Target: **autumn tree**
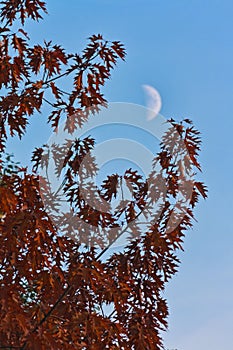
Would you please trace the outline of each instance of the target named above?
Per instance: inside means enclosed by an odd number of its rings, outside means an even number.
[[[107,176],[99,187],[91,182],[85,182],[87,177],[94,178],[98,170],[92,151],[95,147],[95,140],[91,135],[84,138],[68,139],[61,145],[53,144],[51,149],[45,144],[32,153],[32,169],[20,167],[6,168],[3,162],[8,137],[22,137],[27,131],[30,116],[40,112],[45,103],[51,110],[47,119],[55,133],[61,125],[71,135],[77,128],[81,128],[90,116],[107,106],[107,102],[101,91],[118,59],[125,59],[125,49],[119,41],[107,41],[100,34],[91,36],[85,49],[79,54],[68,53],[59,45],[47,40],[42,44],[33,44],[24,26],[26,20],[42,20],[42,14],[47,12],[45,2],[37,0],[7,0],[1,2],[0,84],[2,92],[0,103],[0,150],[1,156],[0,171],[1,175],[0,184],[0,287],[1,297],[0,312],[1,316],[0,349],[36,350],[49,349],[127,349],[156,350],[164,348],[160,332],[167,328],[168,307],[163,292],[166,284],[176,272],[179,264],[177,253],[182,248],[185,231],[191,227],[194,216],[193,211],[200,195],[206,197],[206,187],[195,179],[196,172],[201,169],[198,159],[200,148],[200,134],[188,119],[179,123],[170,118],[162,139],[160,152],[155,156],[151,172],[146,179],[135,169],[129,168],[122,174],[115,173]],[[53,191],[49,179],[39,173],[48,168],[49,150],[52,155],[55,173],[64,177],[60,191]],[[106,260],[102,259],[104,253],[126,231],[131,238],[126,245],[123,253],[115,252]],[[130,200],[121,198],[117,207],[113,207],[112,202],[118,195],[118,191],[127,188],[131,196]],[[69,207],[66,213],[57,210],[61,196],[67,200]],[[70,79],[73,88],[66,92],[60,85],[61,79]],[[98,202],[98,210],[90,204],[83,194],[85,188],[91,196],[93,202]],[[142,215],[147,222],[142,228],[140,222]]]

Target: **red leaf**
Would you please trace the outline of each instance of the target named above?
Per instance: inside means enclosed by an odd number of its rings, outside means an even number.
[[[201,194],[203,198],[207,198],[207,193],[208,191],[206,186],[201,182],[195,182],[195,186],[198,190],[200,194]]]

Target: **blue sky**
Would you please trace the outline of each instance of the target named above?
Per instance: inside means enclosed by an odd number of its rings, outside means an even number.
[[[185,238],[185,252],[181,256],[182,262],[178,274],[168,286],[166,295],[170,305],[169,330],[165,337],[166,348],[182,350],[231,349],[233,341],[233,253],[233,225],[231,220],[233,205],[233,156],[233,33],[233,2],[229,0],[109,0],[76,0],[62,1],[48,0],[49,15],[39,25],[33,24],[27,25],[34,40],[39,42],[44,39],[51,39],[73,52],[78,51],[85,47],[87,36],[100,33],[109,40],[119,40],[126,45],[127,58],[125,63],[119,63],[105,89],[106,96],[109,101],[145,104],[142,84],[152,85],[158,89],[162,97],[163,103],[161,113],[166,117],[182,118],[190,117],[202,134],[203,145],[200,159],[204,171],[199,177],[209,186],[209,198],[205,201],[201,201],[196,211],[197,222]],[[45,116],[33,117],[30,132],[24,139],[24,144],[9,141],[9,146],[20,160],[28,159],[32,148],[44,143],[49,135],[48,130],[42,126]]]

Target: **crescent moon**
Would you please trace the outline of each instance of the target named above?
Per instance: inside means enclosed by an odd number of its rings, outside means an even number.
[[[147,119],[148,121],[154,119],[158,115],[160,111],[162,106],[162,102],[161,97],[158,91],[153,87],[149,85],[143,85],[143,88],[146,94],[147,98],[147,106],[149,110],[148,113]]]

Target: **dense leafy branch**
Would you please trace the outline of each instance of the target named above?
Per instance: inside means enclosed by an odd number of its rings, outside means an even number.
[[[65,349],[160,350],[164,348],[160,332],[167,328],[168,306],[162,295],[166,284],[177,271],[179,264],[177,253],[183,246],[185,232],[192,226],[194,218],[193,210],[201,197],[206,198],[207,192],[206,187],[196,179],[196,174],[201,168],[198,159],[201,144],[200,135],[189,120],[178,122],[169,119],[160,147],[160,152],[155,156],[150,174],[145,178],[132,168],[125,170],[123,174],[115,173],[107,176],[99,187],[94,182],[98,169],[94,156],[95,141],[91,136],[75,139],[66,139],[63,144],[45,145],[36,149],[32,154],[33,171],[20,167],[6,153],[6,138],[17,135],[21,138],[26,131],[30,116],[40,112],[45,102],[51,107],[48,121],[56,131],[65,117],[65,129],[71,134],[88,119],[90,112],[96,112],[107,103],[101,91],[118,59],[125,59],[125,49],[119,41],[107,41],[99,34],[90,37],[86,48],[79,54],[69,54],[60,46],[48,41],[34,46],[24,28],[25,20],[39,20],[46,11],[45,2],[37,0],[6,0],[1,2],[0,85],[2,92],[0,103],[0,290],[1,297],[0,312],[0,348],[24,350]],[[115,252],[104,260],[104,255],[122,235],[127,235],[124,252]],[[49,163],[52,159],[55,176],[64,176],[58,191],[53,189],[49,177]],[[60,82],[62,78],[72,80],[72,87],[67,91]]]

